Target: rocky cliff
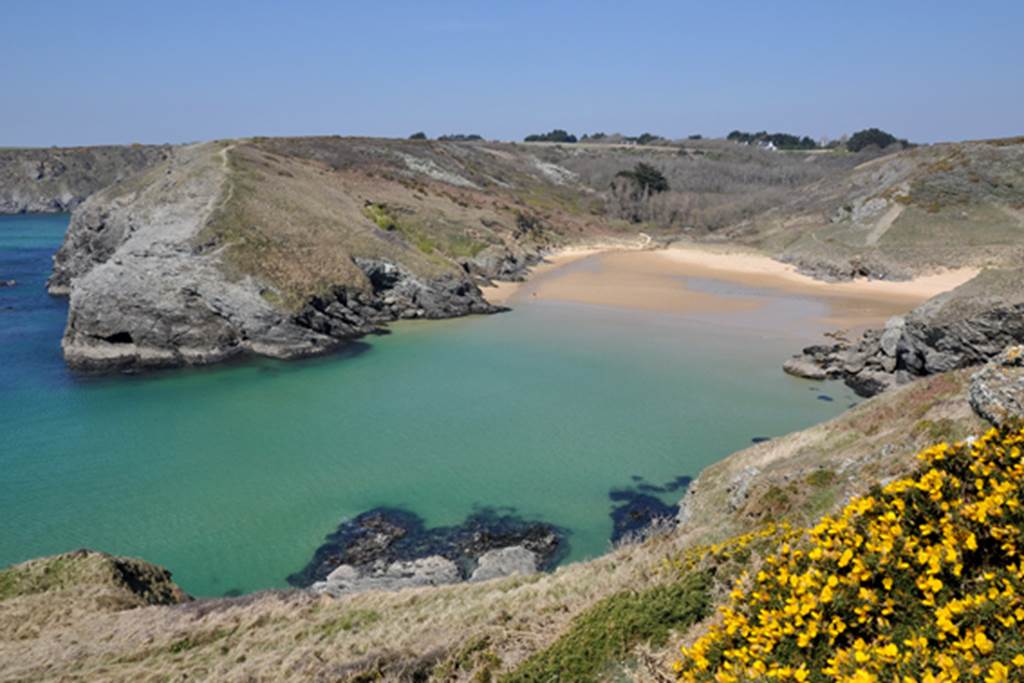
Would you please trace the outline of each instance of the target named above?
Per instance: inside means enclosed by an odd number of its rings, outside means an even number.
[[[556,207],[541,213],[517,197],[510,187],[526,192],[549,191],[556,201],[559,189],[516,157],[502,167],[506,181],[483,178],[459,146],[388,145],[329,140],[314,145],[276,140],[208,143],[181,148],[161,163],[95,194],[75,210],[65,241],[55,257],[49,292],[71,297],[63,348],[67,362],[78,369],[101,370],[211,363],[245,352],[288,359],[323,352],[399,318],[440,318],[499,311],[484,300],[477,285],[492,277],[515,278],[548,246],[562,238],[548,218],[557,211],[563,235],[582,220]]]
[[[94,192],[127,178],[152,165],[167,160],[175,148],[165,145],[152,146],[134,145],[69,148],[50,148],[0,149],[0,214],[12,214],[29,212],[63,212],[72,210]]]

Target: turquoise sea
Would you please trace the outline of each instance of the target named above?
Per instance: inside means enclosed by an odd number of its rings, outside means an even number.
[[[635,476],[656,485],[699,470],[758,438],[800,429],[838,414],[856,399],[843,386],[815,385],[783,375],[780,362],[810,338],[806,327],[774,332],[769,304],[764,323],[745,328],[725,319],[647,313],[565,303],[529,302],[505,315],[392,325],[393,334],[368,339],[335,356],[291,363],[257,359],[220,367],[101,378],[79,377],[65,370],[59,348],[67,302],[47,296],[43,285],[67,224],[67,216],[0,216],[0,279],[16,279],[17,285],[0,292],[0,565],[81,547],[141,557],[168,567],[185,590],[202,596],[283,586],[341,519],[383,505],[406,508],[433,525],[458,523],[479,506],[501,506],[569,529],[570,562],[599,554],[609,549],[611,489],[636,485]],[[779,311],[818,305],[811,300],[779,303]],[[694,285],[729,295],[728,287],[705,280]],[[682,494],[661,494],[671,503]]]

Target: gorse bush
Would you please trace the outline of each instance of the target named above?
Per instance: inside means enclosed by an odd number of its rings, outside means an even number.
[[[914,477],[898,480],[850,503],[837,518],[826,517],[814,528],[792,535],[764,560],[755,576],[741,576],[714,626],[690,647],[684,647],[676,668],[682,681],[839,681],[855,683],[933,683],[959,681],[994,683],[1024,680],[1024,564],[1019,553],[1024,542],[1024,517],[1020,488],[1024,480],[1024,429],[992,430],[974,443],[938,444],[918,454],[924,464]]]

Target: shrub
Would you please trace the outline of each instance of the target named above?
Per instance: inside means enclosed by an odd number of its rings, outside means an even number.
[[[847,681],[856,683],[965,681],[995,683],[1021,679],[1024,665],[1024,565],[1019,554],[1024,543],[1024,508],[1021,504],[1021,487],[1024,483],[1024,429],[992,430],[974,443],[938,444],[918,454],[923,464],[913,477],[898,480],[852,501],[837,518],[825,517],[818,525],[781,544],[753,577],[741,576],[720,614],[722,620],[691,646],[684,647],[676,668],[682,681]]]
[[[508,683],[519,682],[573,681],[578,682],[603,680],[601,675],[609,665],[626,657],[638,643],[647,642],[657,645],[664,643],[673,629],[684,629],[707,615],[710,600],[709,591],[711,582],[705,572],[695,571],[670,584],[658,586],[640,592],[628,591],[615,594],[599,602],[575,619],[570,629],[550,646],[530,658],[504,679]]]
[[[473,141],[478,141],[483,140],[482,136],[475,134],[447,134],[438,137],[438,141],[454,141],[458,142]]]
[[[898,139],[891,134],[876,128],[870,128],[854,133],[846,143],[847,149],[852,152],[858,152],[869,146],[874,145],[880,148],[885,148],[894,144],[900,144],[903,148],[908,146],[907,140]]]
[[[576,136],[561,129],[555,129],[550,132],[543,134],[533,134],[525,137],[523,141],[530,142],[544,142],[573,143],[577,142]]]
[[[416,132],[409,136],[409,140],[426,140],[427,138],[426,133],[422,132]]]

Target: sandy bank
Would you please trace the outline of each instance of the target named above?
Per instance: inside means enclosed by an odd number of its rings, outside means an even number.
[[[875,299],[894,299],[910,302],[920,302],[956,287],[978,275],[979,269],[966,268],[947,270],[906,281],[894,281],[859,279],[842,282],[825,282],[798,272],[795,267],[756,253],[733,251],[724,251],[694,247],[673,247],[668,249],[649,252],[657,257],[668,260],[683,267],[688,273],[739,281],[796,293],[813,293],[826,296],[855,297],[863,296]]]
[[[889,316],[904,313],[932,296],[955,287],[978,274],[974,269],[951,270],[901,282],[862,280],[834,283],[820,281],[802,274],[793,267],[756,253],[700,246],[650,250],[598,247],[561,251],[533,270],[525,283],[503,283],[483,291],[490,302],[512,304],[535,300],[563,301],[680,314],[742,314],[746,311],[757,311],[786,300],[818,304],[814,324],[819,327],[857,330],[884,322]]]

